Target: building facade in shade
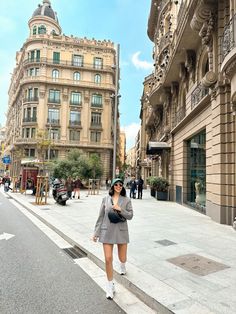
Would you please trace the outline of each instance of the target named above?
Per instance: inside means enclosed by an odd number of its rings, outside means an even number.
[[[1,127],[1,124],[0,127],[0,150],[1,148],[0,153],[0,177],[3,177],[6,173],[7,175],[6,166],[3,162],[4,152],[4,145],[5,139],[6,129],[5,127]]]
[[[120,156],[119,159],[120,163],[120,167],[121,167],[125,164],[126,158],[126,135],[124,131],[120,131],[120,137],[119,135],[120,141],[119,145],[120,149],[120,153],[119,151]]]
[[[188,205],[206,214],[216,221],[225,224],[232,224],[236,213],[236,124],[235,120],[236,106],[236,35],[235,31],[236,13],[236,0],[180,0],[176,1],[166,0],[152,0],[148,25],[148,36],[154,44],[153,56],[154,64],[154,73],[148,84],[148,88],[144,88],[142,100],[142,123],[146,128],[145,138],[147,150],[146,155],[142,154],[142,163],[149,156],[151,160],[151,175],[160,175],[169,179],[171,200]],[[146,171],[144,164],[142,171]]]
[[[7,116],[6,151],[11,154],[13,162],[11,171],[13,175],[18,175],[22,158],[41,160],[50,160],[54,158],[66,158],[68,151],[77,147],[85,155],[96,153],[100,155],[104,168],[104,178],[112,176],[112,169],[114,134],[113,130],[114,116],[114,98],[110,97],[116,92],[116,46],[109,40],[99,40],[67,36],[63,34],[56,14],[53,9],[49,0],[44,0],[34,12],[28,23],[29,27],[29,36],[20,50],[16,54],[16,66],[13,73],[9,90],[9,103]],[[117,125],[119,129],[119,120]]]

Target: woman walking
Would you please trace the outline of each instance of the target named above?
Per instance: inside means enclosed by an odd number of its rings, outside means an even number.
[[[126,197],[126,191],[123,185],[123,181],[119,178],[117,178],[112,181],[110,192],[109,190],[109,195],[103,198],[98,218],[96,223],[93,238],[93,242],[99,240],[99,242],[103,243],[103,247],[105,259],[105,265],[107,280],[106,295],[107,299],[113,299],[114,294],[115,290],[113,279],[113,250],[114,244],[117,244],[118,250],[118,255],[120,262],[120,275],[126,275],[126,269],[125,265],[127,258],[127,245],[129,241],[128,225],[126,219],[131,220],[133,216],[133,211],[131,202],[130,198]],[[125,218],[125,221],[115,222],[111,222],[109,218],[110,216],[109,212],[113,214],[115,210],[120,215]]]

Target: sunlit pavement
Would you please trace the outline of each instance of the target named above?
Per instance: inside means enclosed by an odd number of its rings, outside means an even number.
[[[144,190],[143,200],[133,199],[134,217],[129,223],[130,241],[128,251],[127,276],[121,276],[115,273],[115,279],[137,296],[149,306],[159,313],[203,314],[207,313],[228,314],[235,313],[236,303],[236,232],[231,226],[221,225],[213,221],[208,217],[184,206],[172,202],[158,201],[150,196],[150,190]],[[56,204],[52,197],[49,197],[46,205],[35,205],[35,197],[29,194],[11,193],[5,193],[1,190],[3,194],[10,196],[58,233],[72,245],[77,245],[87,254],[88,258],[104,269],[104,258],[101,244],[92,242],[91,238],[102,198],[109,192],[105,190],[100,191],[98,195],[88,195],[88,191],[82,190],[80,199],[68,200],[67,205],[63,206]],[[118,261],[115,257],[114,268],[118,271]]]

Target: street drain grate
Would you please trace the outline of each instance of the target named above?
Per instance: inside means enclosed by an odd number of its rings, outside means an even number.
[[[161,240],[155,241],[155,242],[164,246],[166,246],[175,245],[176,243],[166,239]]]
[[[82,258],[87,256],[87,254],[82,250],[78,247],[76,246],[72,247],[62,249],[65,253],[74,259]]]
[[[219,263],[215,261],[196,254],[186,254],[188,255],[184,255],[169,259],[166,260],[169,261],[169,262],[188,271],[200,276],[204,276],[230,267],[226,265]]]

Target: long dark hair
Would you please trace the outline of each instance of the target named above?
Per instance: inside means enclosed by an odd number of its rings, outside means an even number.
[[[122,186],[122,191],[121,189],[120,195],[125,197],[126,195],[126,188],[125,190],[124,186]],[[109,193],[109,195],[112,196],[114,195],[114,185],[110,188]]]

